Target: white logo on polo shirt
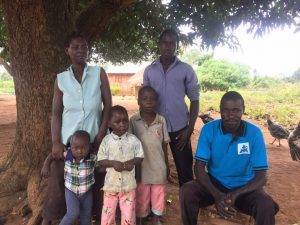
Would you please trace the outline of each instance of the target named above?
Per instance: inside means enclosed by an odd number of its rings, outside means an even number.
[[[250,152],[249,143],[247,142],[245,143],[239,143],[237,147],[238,156],[239,155],[246,154],[250,154]]]

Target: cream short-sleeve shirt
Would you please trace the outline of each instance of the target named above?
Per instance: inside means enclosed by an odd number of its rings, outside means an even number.
[[[130,160],[134,158],[142,158],[144,157],[142,145],[141,143],[135,135],[128,133],[126,133],[120,137],[112,133],[105,136],[99,148],[97,159],[98,161],[105,160],[114,160],[118,161],[123,162]],[[114,168],[107,168],[103,190],[107,192],[128,192],[136,188],[135,169],[128,171],[117,172]]]
[[[144,152],[144,159],[141,165],[141,183],[148,184],[163,184],[167,183],[167,178],[165,158],[164,152],[162,148],[162,144],[170,142],[170,138],[167,130],[167,126],[166,121],[164,117],[157,113],[156,117],[150,126],[142,119],[139,112],[130,118],[130,126],[129,131],[138,137],[142,144]]]

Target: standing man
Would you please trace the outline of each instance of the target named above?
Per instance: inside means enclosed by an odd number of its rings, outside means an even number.
[[[180,189],[180,199],[183,225],[196,225],[199,209],[214,204],[219,214],[226,219],[235,215],[236,209],[244,213],[252,216],[255,220],[257,225],[275,225],[275,214],[279,211],[279,206],[269,195],[264,192],[263,187],[266,183],[266,172],[268,165],[266,148],[263,136],[260,128],[251,123],[241,119],[245,109],[243,98],[238,92],[230,91],[223,95],[220,105],[221,119],[215,120],[207,124],[202,128],[195,157],[196,161],[194,169],[196,180],[187,183]]]
[[[169,134],[171,139],[170,146],[176,166],[180,186],[189,181],[193,180],[193,172],[192,170],[193,158],[190,138],[193,132],[199,109],[199,87],[196,75],[192,67],[178,59],[175,53],[178,47],[179,41],[178,33],[171,29],[166,29],[161,34],[159,38],[159,44],[160,57],[145,69],[144,73],[143,86],[151,86],[158,94],[157,112],[164,116],[166,120]],[[186,94],[190,101],[190,111],[185,102],[185,98]]]

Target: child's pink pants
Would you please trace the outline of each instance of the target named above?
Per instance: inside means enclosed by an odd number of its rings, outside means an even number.
[[[115,219],[116,210],[118,202],[119,202],[121,213],[121,225],[135,225],[136,223],[136,210],[135,212],[136,204],[136,192],[137,191],[133,190],[132,191],[124,193],[108,192],[104,192],[104,200],[102,213],[101,220],[101,225],[114,225],[116,224]]]
[[[151,204],[151,209],[154,214],[160,216],[164,215],[166,210],[165,202],[166,200],[166,185],[164,184],[139,184],[137,188],[137,217],[138,217],[142,218],[147,216],[150,212],[150,202]]]

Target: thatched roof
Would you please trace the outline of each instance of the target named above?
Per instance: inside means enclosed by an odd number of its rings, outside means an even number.
[[[132,86],[141,86],[143,82],[143,75],[145,68],[144,68],[140,70],[131,77],[127,82]]]

